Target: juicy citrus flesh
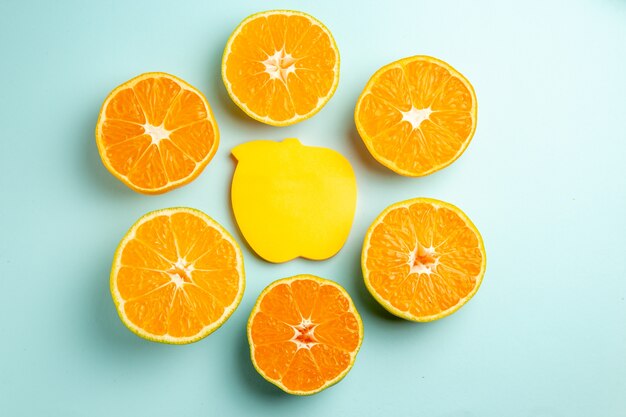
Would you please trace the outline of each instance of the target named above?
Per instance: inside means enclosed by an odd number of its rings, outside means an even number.
[[[222,325],[238,306],[245,287],[243,261],[240,249],[230,234],[211,218],[197,210],[186,208],[170,208],[149,213],[142,217],[131,228],[121,242],[115,255],[111,273],[111,292],[120,317],[130,330],[147,339],[160,342],[179,344],[194,342],[208,335]]]
[[[466,78],[448,64],[436,58],[425,56],[415,56],[394,62],[383,67],[372,76],[358,100],[355,112],[355,120],[358,132],[371,154],[381,163],[397,173],[408,176],[422,176],[430,174],[451,164],[462,154],[469,144],[475,132],[477,116],[477,100],[472,86]]]
[[[183,185],[196,178],[213,157],[219,144],[219,133],[209,105],[201,92],[177,77],[163,73],[145,73],[117,87],[106,99],[101,109],[96,129],[96,140],[103,163],[111,173],[135,191],[147,194],[159,194]]]
[[[252,362],[259,373],[266,379],[290,394],[309,395],[320,391],[336,383],[343,378],[352,367],[363,339],[363,328],[360,316],[347,292],[335,282],[310,275],[300,275],[276,281],[266,288],[259,297],[248,322],[248,337],[250,345]]]
[[[416,198],[391,205],[380,214],[370,227],[366,235],[362,256],[362,267],[366,286],[374,297],[390,312],[405,319],[416,321],[432,321],[449,315],[456,311],[476,293],[482,281],[486,266],[486,255],[481,235],[467,216],[458,208],[448,203],[434,199]]]
[[[313,17],[301,12],[281,10],[274,10],[255,14],[245,19],[235,30],[228,41],[224,53],[222,67],[222,76],[229,95],[238,106],[252,118],[271,125],[280,126],[289,125],[308,118],[319,111],[332,96],[337,86],[339,77],[339,53],[331,33],[323,24]]]

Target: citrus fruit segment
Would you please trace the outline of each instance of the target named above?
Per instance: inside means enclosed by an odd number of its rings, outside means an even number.
[[[261,122],[276,126],[290,125],[309,118],[319,111],[333,95],[339,81],[339,53],[331,33],[321,22],[309,15],[298,11],[272,10],[251,15],[242,21],[230,37],[225,48],[222,64],[222,77],[228,93],[234,102],[249,116]]]
[[[232,152],[238,162],[232,181],[231,197],[234,215],[241,232],[253,250],[261,257],[271,262],[285,262],[300,256],[316,260],[326,259],[336,254],[344,244],[350,231],[356,207],[357,189],[355,174],[348,160],[336,151],[322,147],[303,146],[295,137],[279,142],[264,140],[252,141],[235,147]]]
[[[477,291],[482,281],[486,266],[486,255],[481,235],[471,221],[460,209],[446,202],[425,198],[417,198],[393,204],[383,211],[367,230],[362,255],[362,267],[365,283],[369,291],[382,306],[395,315],[409,320],[423,322],[432,321],[452,314],[467,302]]]
[[[347,292],[335,282],[310,275],[299,275],[273,282],[260,295],[250,315],[247,330],[252,362],[259,373],[267,380],[288,393],[299,395],[308,395],[316,393],[340,381],[352,367],[363,338],[363,327],[360,316]]]
[[[103,164],[116,177],[135,191],[146,194],[160,194],[188,183],[199,175],[215,154],[219,143],[219,132],[209,104],[201,92],[177,77],[163,73],[145,73],[124,83],[111,92],[102,105],[96,128],[96,142]]]
[[[168,208],[146,214],[133,225],[122,240],[115,254],[110,279],[111,293],[121,319],[128,328],[139,336],[153,341],[176,344],[182,344],[194,342],[210,334],[222,325],[239,305],[244,291],[245,283],[242,253],[238,245],[229,233],[215,221],[201,211],[189,208]]]
[[[429,56],[414,56],[391,63],[378,70],[367,83],[357,102],[355,113],[355,121],[358,132],[372,156],[383,165],[399,174],[407,176],[424,176],[446,167],[460,157],[470,143],[476,129],[477,113],[477,101],[473,87],[463,75],[443,61]]]

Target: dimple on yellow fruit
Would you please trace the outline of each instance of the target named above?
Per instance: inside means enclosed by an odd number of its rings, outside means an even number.
[[[124,83],[111,92],[102,105],[96,128],[96,142],[103,164],[118,179],[135,191],[146,194],[160,194],[189,183],[199,175],[213,157],[219,145],[219,134],[217,125],[208,102],[201,92],[179,78],[165,73],[145,73]]]
[[[371,77],[358,100],[354,116],[357,129],[368,150],[377,161],[399,174],[407,176],[424,176],[446,167],[459,158],[469,144],[475,132],[477,120],[477,100],[473,87],[463,75],[444,61],[428,56],[413,56],[385,65]]]
[[[222,325],[239,305],[244,292],[245,282],[242,253],[237,243],[227,231],[214,220],[199,210],[181,207],[158,210],[144,215],[130,229],[120,243],[114,257],[110,279],[111,294],[121,319],[128,328],[139,336],[152,341],[175,344],[182,344],[194,342],[210,334]]]
[[[273,282],[260,295],[251,313],[248,323],[247,330],[252,362],[258,372],[267,380],[288,393],[298,395],[310,395],[321,391],[339,382],[352,368],[363,339],[363,323],[348,293],[338,283],[311,275],[300,275]]]
[[[290,125],[309,118],[319,111],[327,103],[334,93],[339,79],[339,53],[331,32],[318,20],[303,12],[284,10],[272,10],[251,15],[242,21],[230,37],[225,48],[222,64],[222,77],[228,93],[234,102],[249,116],[261,122],[276,126]]]
[[[486,253],[481,235],[469,218],[458,208],[449,203],[427,198],[417,198],[392,204],[380,214],[367,231],[362,252],[362,267],[365,283],[369,291],[382,306],[395,315],[409,320],[423,322],[436,320],[454,313],[475,295],[482,282],[486,267]]]
[[[295,137],[279,142],[264,140],[253,141],[235,147],[232,152],[237,160],[237,164],[232,183],[231,196],[234,215],[242,234],[251,247],[259,256],[271,262],[284,262],[300,256],[316,260],[329,258],[339,251],[347,239],[352,223],[356,207],[357,190],[355,174],[348,160],[336,151],[321,147],[303,146]]]

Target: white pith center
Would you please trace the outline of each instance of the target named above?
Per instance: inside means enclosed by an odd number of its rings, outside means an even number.
[[[176,286],[178,288],[182,287],[185,283],[190,281],[191,273],[194,269],[193,265],[187,263],[184,258],[179,258],[177,261],[168,272],[171,280]]]
[[[166,130],[163,124],[159,126],[155,126],[149,123],[143,125],[145,133],[151,136],[152,144],[158,144],[163,139],[168,139],[172,131]]]
[[[269,74],[270,79],[279,79],[286,82],[289,74],[295,72],[296,68],[295,64],[296,60],[290,55],[292,54],[285,53],[284,48],[279,51],[276,51],[273,55],[269,55],[266,60],[262,61],[265,66],[265,72]]]
[[[411,125],[413,129],[417,129],[421,124],[424,120],[428,120],[430,115],[432,111],[430,107],[423,109],[419,109],[412,107],[409,111],[405,112],[401,112],[402,114],[402,121],[408,121]]]
[[[304,349],[310,349],[317,344],[318,344],[315,340],[314,333],[315,327],[310,319],[302,319],[301,323],[295,326],[291,326],[294,331],[294,335],[290,341],[295,342],[297,350]]]
[[[435,271],[437,266],[439,263],[439,259],[433,246],[425,247],[418,244],[418,246],[409,256],[410,273],[425,274],[429,275]]]

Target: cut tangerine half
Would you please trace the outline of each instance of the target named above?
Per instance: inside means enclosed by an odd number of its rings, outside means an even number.
[[[367,231],[362,254],[362,267],[365,283],[369,291],[382,306],[395,315],[409,320],[423,322],[432,321],[452,314],[464,305],[477,291],[482,281],[486,267],[486,255],[481,235],[471,221],[460,209],[446,202],[425,198],[416,198],[391,205],[380,214]]]
[[[208,102],[201,92],[177,77],[163,73],[145,73],[124,83],[111,92],[102,105],[96,128],[96,141],[103,164],[113,175],[135,191],[146,194],[160,194],[188,183],[199,175],[215,154],[219,143],[219,134],[217,125]]]
[[[121,319],[128,328],[138,335],[149,340],[166,343],[181,344],[194,342],[210,334],[222,325],[239,305],[244,291],[245,283],[243,260],[239,246],[229,233],[215,221],[201,211],[188,208],[168,208],[146,214],[133,225],[122,240],[115,254],[110,279],[111,293]]]
[[[310,275],[299,275],[273,282],[260,295],[249,318],[247,330],[252,362],[259,373],[267,380],[288,393],[298,395],[308,395],[316,393],[340,381],[352,368],[363,338],[363,327],[360,316],[347,292],[335,282]]]
[[[267,124],[277,126],[290,125],[309,118],[319,111],[333,95],[339,81],[339,53],[331,33],[321,22],[308,14],[296,11],[272,10],[251,15],[242,21],[230,37],[225,48],[222,64],[222,77],[228,93],[234,102],[250,117]]]
[[[424,176],[446,167],[460,157],[470,143],[476,129],[477,113],[477,101],[473,87],[463,75],[443,61],[429,56],[414,56],[391,63],[378,70],[368,82],[358,100],[355,111],[355,121],[357,129],[368,150],[376,160],[393,171],[406,176]]]

